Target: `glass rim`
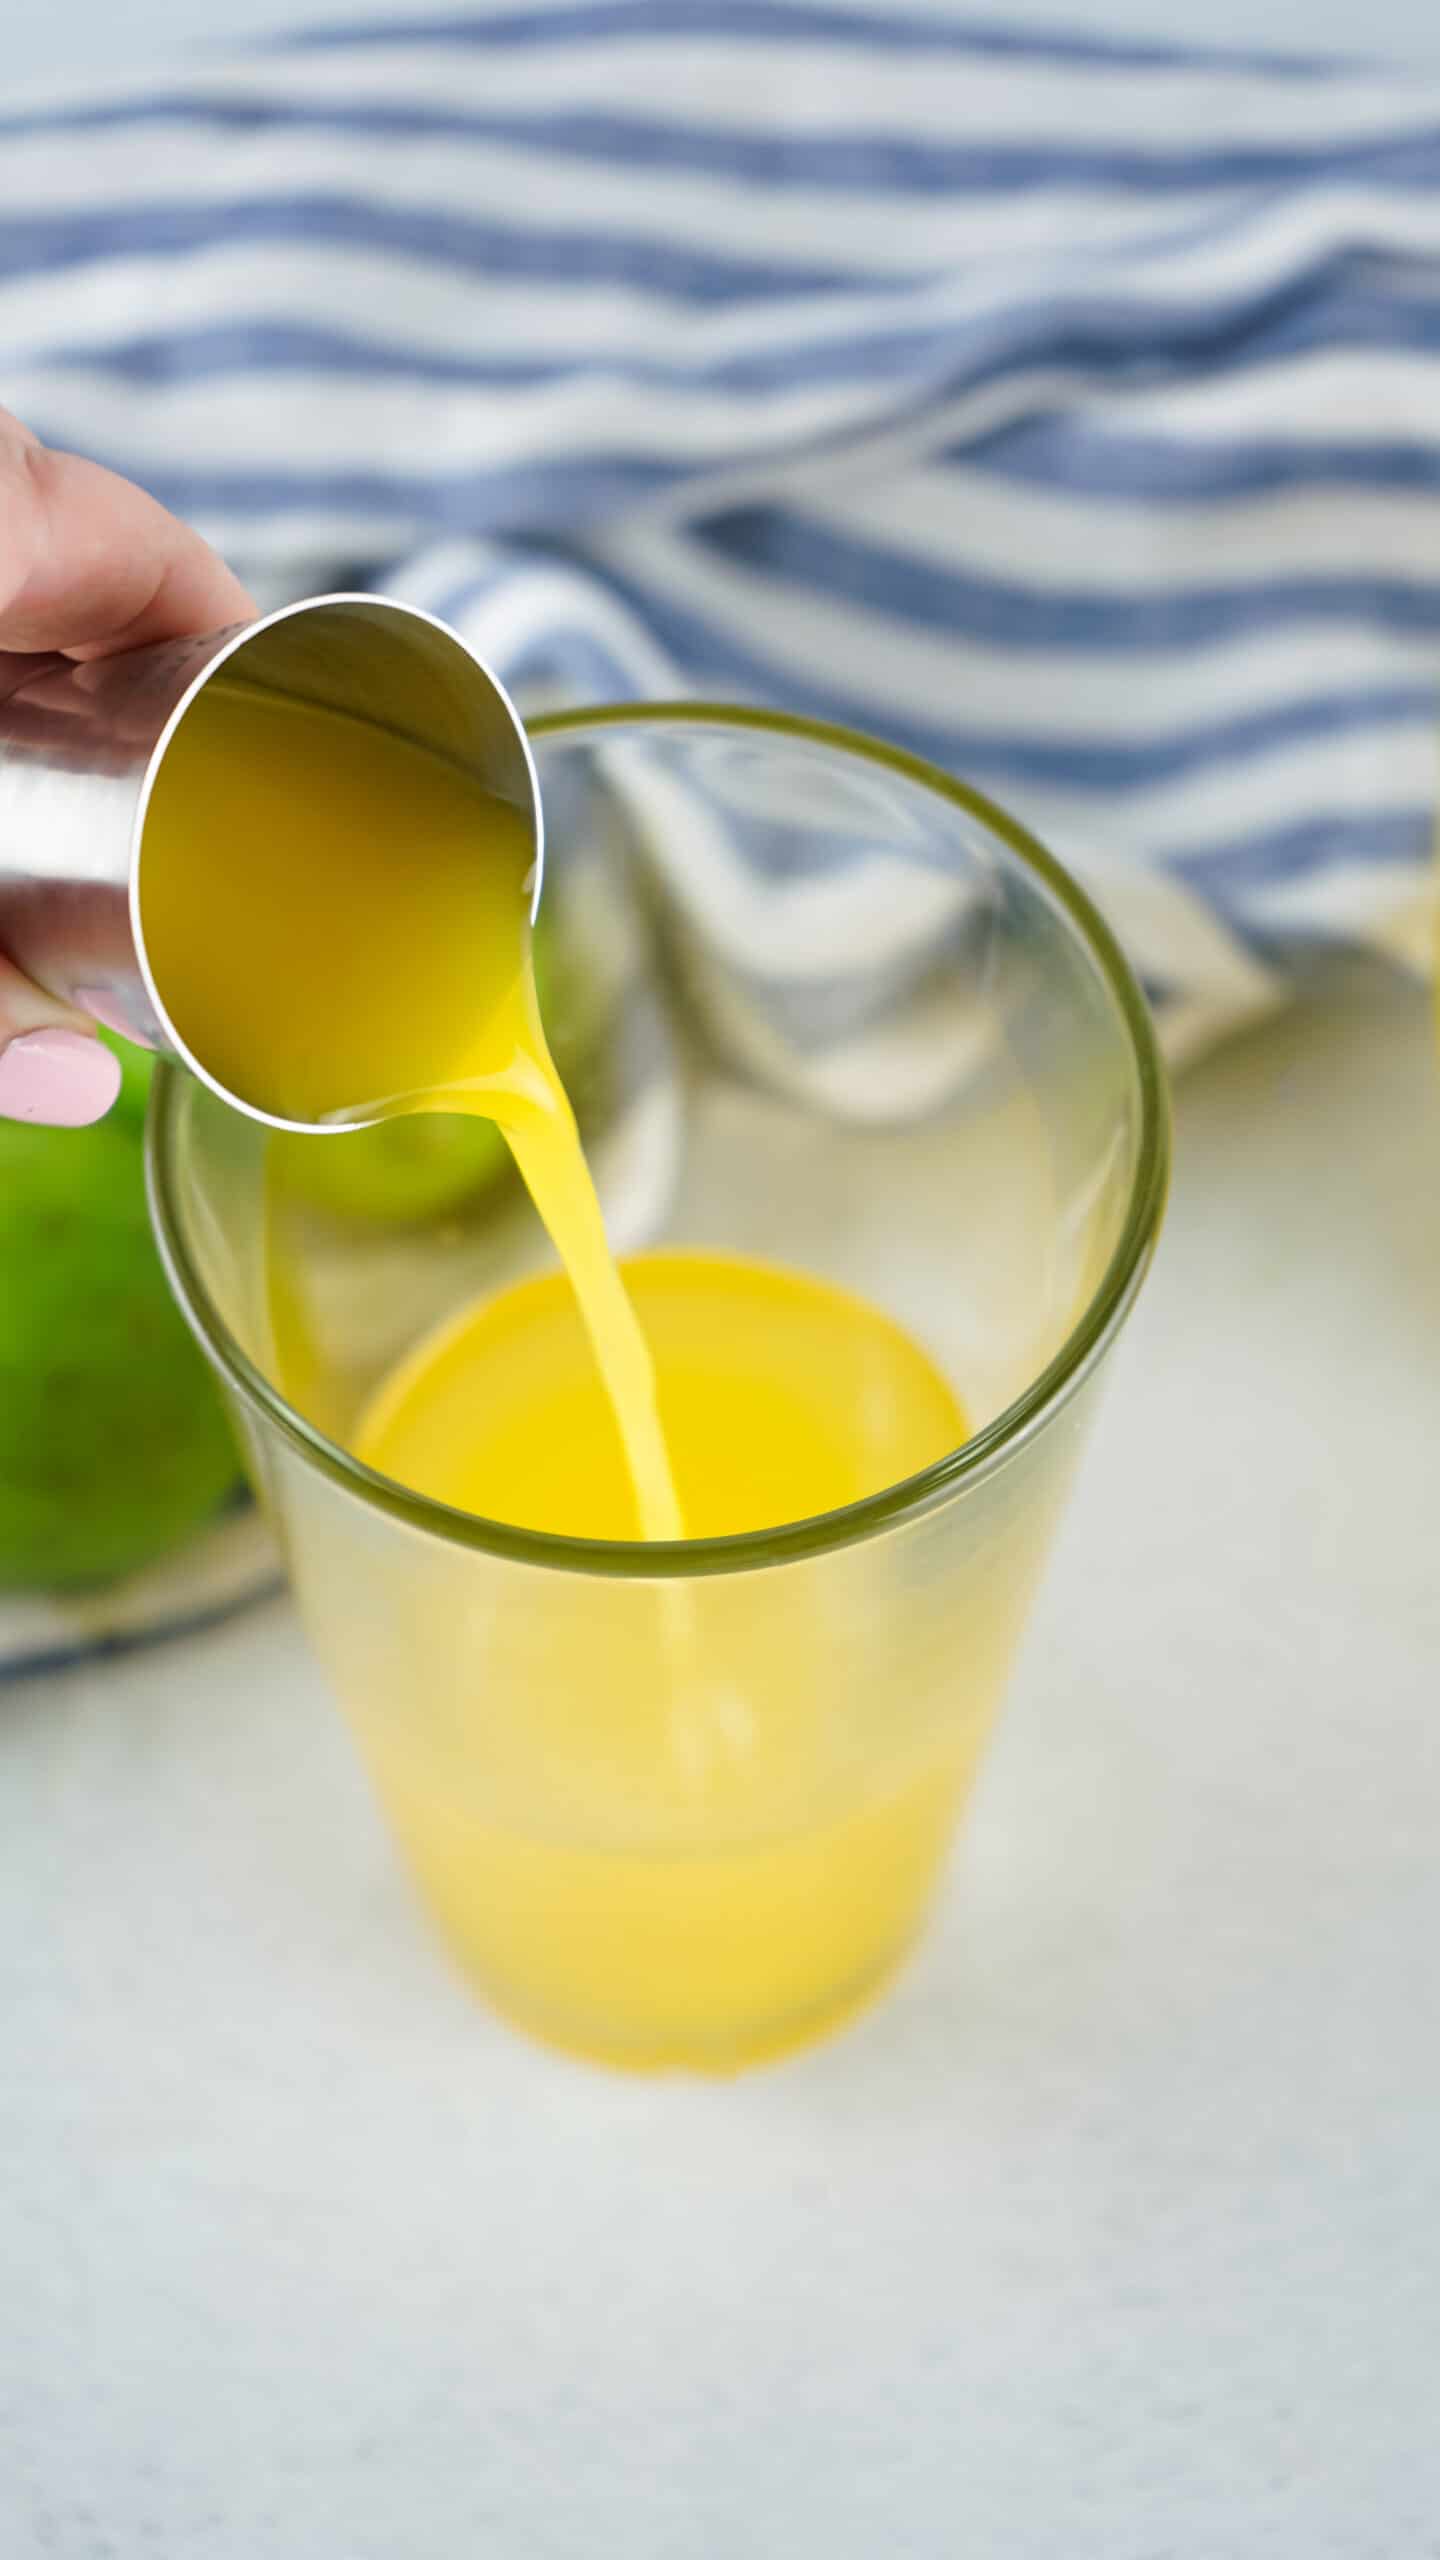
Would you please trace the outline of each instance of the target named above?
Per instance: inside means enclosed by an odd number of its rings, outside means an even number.
[[[979,822],[1050,891],[1098,968],[1128,1037],[1137,1086],[1139,1138],[1124,1222],[1106,1268],[1058,1351],[990,1423],[928,1466],[843,1508],[762,1530],[682,1541],[615,1541],[569,1536],[480,1518],[415,1492],[362,1462],[297,1412],[247,1356],[215,1309],[194,1265],[174,1194],[171,1140],[185,1080],[179,1063],[162,1060],[155,1075],[147,1126],[147,1175],[153,1226],[172,1287],[190,1328],[226,1383],[310,1463],[367,1505],[451,1544],[532,1566],[624,1579],[681,1579],[763,1568],[839,1549],[919,1515],[948,1495],[994,1475],[1077,1391],[1118,1329],[1141,1282],[1158,1232],[1169,1175],[1169,1112],[1165,1073],[1148,1007],[1120,944],[1091,898],[1032,834],[986,796],[926,760],[839,725],[745,705],[678,700],[549,712],[525,724],[535,743],[629,727],[706,726],[804,742],[836,751],[909,780]]]

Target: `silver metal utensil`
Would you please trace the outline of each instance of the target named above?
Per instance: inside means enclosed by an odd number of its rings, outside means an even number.
[[[358,592],[301,600],[249,624],[80,664],[58,656],[29,663],[0,706],[0,946],[42,988],[128,1036],[176,1055],[225,1100],[272,1127],[296,1127],[225,1087],[177,1031],[146,951],[139,862],[150,798],[172,740],[217,672],[260,693],[374,723],[471,771],[484,788],[523,811],[534,841],[533,901],[539,900],[544,830],[534,764],[520,720],[501,682],[452,629],[419,609]],[[397,845],[396,898],[405,895],[404,848]],[[216,746],[218,788],[223,788],[223,734]],[[286,916],[276,912],[277,949],[287,933]]]

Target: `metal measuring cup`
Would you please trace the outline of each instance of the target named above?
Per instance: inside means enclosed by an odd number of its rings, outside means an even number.
[[[536,771],[522,724],[502,684],[455,631],[420,609],[359,592],[305,599],[247,624],[79,664],[58,656],[33,665],[0,706],[0,942],[19,968],[51,994],[133,1039],[176,1055],[226,1102],[271,1127],[312,1129],[323,1124],[284,1121],[224,1086],[178,1034],[146,951],[139,860],[150,798],[171,742],[217,672],[269,695],[374,723],[467,769],[486,789],[521,809],[530,823],[534,849],[532,916],[541,888],[543,829]],[[396,898],[404,896],[403,848],[397,848]],[[276,914],[277,946],[287,920]]]

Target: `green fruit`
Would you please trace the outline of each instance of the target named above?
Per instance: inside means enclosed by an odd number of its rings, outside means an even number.
[[[132,1109],[87,1129],[64,1131],[0,1123],[0,1586],[71,1587],[115,1577],[153,1561],[210,1514],[238,1477],[236,1451],[209,1371],[171,1300],[151,1238],[145,1203],[141,1139]]]
[[[392,1119],[363,1129],[316,1136],[283,1133],[271,1139],[270,1163],[288,1194],[336,1216],[379,1224],[419,1223],[453,1208],[491,1183],[510,1161],[505,1143],[494,1123],[466,1116],[428,1113]]]

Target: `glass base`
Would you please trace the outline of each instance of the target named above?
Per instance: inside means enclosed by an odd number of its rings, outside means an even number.
[[[762,2021],[711,2041],[681,2030],[636,2042],[608,2036],[599,2021],[543,2013],[507,1995],[503,1988],[460,1965],[467,1983],[496,2015],[530,2041],[571,2059],[637,2075],[681,2074],[711,2078],[731,2078],[751,2068],[785,2059],[840,2034],[883,1995],[911,1953],[917,1933],[912,1932],[873,1966],[822,2001],[781,2018]]]
[[[432,1781],[417,1791],[412,1758],[379,1760],[373,1729],[369,1746],[385,1806],[425,1904],[455,1962],[492,2007],[540,2042],[622,2069],[731,2073],[829,2034],[875,1994],[917,1935],[933,1896],[978,1743],[972,1734],[962,1755],[929,1762],[886,1790],[815,1808],[808,1823],[732,1842],[707,1854],[584,1845],[489,1823]]]

